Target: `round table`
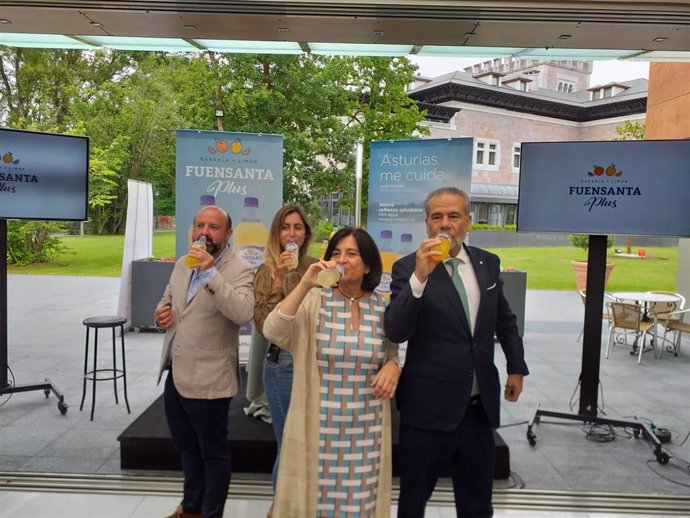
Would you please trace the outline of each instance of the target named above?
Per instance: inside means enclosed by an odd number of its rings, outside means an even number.
[[[653,331],[653,337],[651,343],[653,351],[657,340],[657,315],[650,319],[648,312],[648,303],[668,303],[679,302],[682,300],[678,296],[666,293],[642,292],[614,292],[609,294],[616,299],[622,301],[633,301],[643,304],[643,319],[648,321],[652,319],[654,324]],[[630,355],[637,355],[637,340],[636,340]],[[662,349],[665,344],[661,344]]]
[[[642,292],[612,292],[611,296],[619,300],[625,300],[641,302],[645,304],[652,302],[655,303],[676,302],[681,300],[678,296],[664,293]]]

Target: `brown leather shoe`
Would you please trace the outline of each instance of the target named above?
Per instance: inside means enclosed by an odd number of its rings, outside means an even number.
[[[174,512],[170,515],[164,518],[201,518],[201,513],[189,513],[184,511],[181,505],[178,505]]]

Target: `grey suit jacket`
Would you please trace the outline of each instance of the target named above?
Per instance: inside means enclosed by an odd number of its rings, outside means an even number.
[[[192,271],[184,266],[184,257],[178,260],[158,307],[171,303],[176,323],[166,331],[161,357],[158,383],[168,363],[169,353],[172,346],[172,358],[173,380],[178,391],[184,398],[209,399],[232,397],[237,393],[239,384],[239,370],[238,355],[240,326],[250,321],[253,315],[254,299],[253,282],[254,270],[235,250],[228,249],[216,265],[217,273],[208,283],[201,285],[188,303],[186,299]]]

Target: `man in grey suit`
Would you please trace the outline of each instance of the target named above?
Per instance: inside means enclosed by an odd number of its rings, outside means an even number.
[[[464,518],[487,518],[492,516],[491,496],[494,455],[493,429],[499,426],[500,392],[499,374],[494,364],[494,336],[498,336],[507,361],[507,377],[504,389],[504,398],[516,402],[522,390],[523,376],[528,374],[522,343],[513,314],[503,293],[499,258],[489,252],[463,244],[471,225],[470,200],[465,192],[453,187],[445,187],[430,193],[425,202],[428,239],[423,240],[416,252],[400,259],[393,266],[390,302],[386,309],[384,323],[386,336],[394,342],[408,341],[405,363],[397,390],[397,399],[401,420],[399,443],[400,491],[398,518],[423,518],[426,503],[435,486],[442,462],[451,463],[457,516]],[[441,241],[439,234],[449,235],[450,251],[446,260],[437,248]]]
[[[252,319],[254,305],[253,268],[227,245],[233,231],[230,214],[216,206],[206,206],[197,213],[194,220],[192,238],[195,242],[203,235],[206,239],[206,249],[194,247],[177,262],[163,296],[155,311],[156,322],[166,330],[160,365],[159,383],[164,370],[169,370],[164,389],[165,412],[173,442],[180,455],[184,478],[184,493],[182,502],[169,518],[221,518],[231,477],[231,459],[227,437],[230,399],[238,392],[239,378],[238,350],[240,326]],[[194,268],[185,268],[185,260],[189,257],[199,262]]]

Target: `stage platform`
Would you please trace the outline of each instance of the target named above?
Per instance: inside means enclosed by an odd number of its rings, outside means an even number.
[[[120,445],[121,468],[128,470],[181,470],[179,456],[174,449],[170,436],[165,415],[162,393],[118,438]],[[246,373],[242,369],[243,377],[239,393],[231,402],[229,413],[229,437],[232,453],[233,472],[246,473],[271,473],[276,451],[275,441],[271,425],[245,415],[244,409],[248,404],[245,394]],[[496,447],[496,462],[494,468],[494,479],[508,479],[510,472],[509,449],[498,433],[494,432]],[[394,408],[393,417],[393,476],[397,475],[396,455],[399,420],[399,414]],[[441,476],[450,476],[447,468]]]

